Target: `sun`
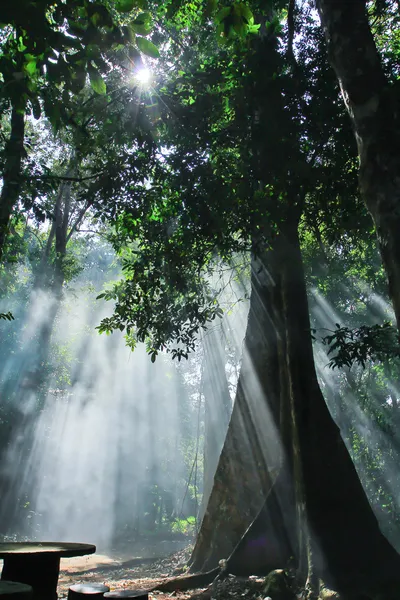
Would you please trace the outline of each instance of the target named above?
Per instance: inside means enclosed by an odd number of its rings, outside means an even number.
[[[152,79],[152,75],[151,71],[147,68],[143,67],[135,73],[134,77],[138,82],[141,86],[145,87],[150,85]]]

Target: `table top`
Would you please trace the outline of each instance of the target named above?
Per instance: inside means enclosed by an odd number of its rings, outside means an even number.
[[[45,542],[8,542],[6,543],[0,543],[0,559],[15,554],[19,555],[30,554],[50,554],[65,558],[92,554],[96,552],[96,545],[81,543]]]

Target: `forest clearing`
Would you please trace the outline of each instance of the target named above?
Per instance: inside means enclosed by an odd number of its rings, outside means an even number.
[[[400,585],[400,0],[15,0],[0,6],[0,558],[3,562],[0,589],[5,600],[81,600],[92,593],[107,600],[146,590],[151,598],[261,600],[399,600]]]

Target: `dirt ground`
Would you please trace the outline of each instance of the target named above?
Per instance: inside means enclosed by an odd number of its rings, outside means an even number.
[[[127,548],[80,557],[65,559],[61,559],[58,591],[58,596],[60,600],[66,599],[70,585],[81,583],[101,583],[107,585],[111,591],[128,589],[133,590],[148,590],[169,579],[185,574],[187,564],[190,558],[192,545],[184,545],[180,542],[181,549],[161,558],[156,557],[155,548],[148,545],[141,548],[144,554],[138,554],[133,545]],[[241,578],[230,575],[212,586],[184,591],[162,592],[157,590],[149,593],[149,600],[277,600],[269,598],[263,591],[265,580],[254,576]],[[0,561],[0,570],[4,561]],[[291,600],[296,600],[294,593]]]
[[[173,575],[176,570],[183,568],[189,558],[191,549],[187,548],[160,559],[147,558],[143,559],[110,556],[106,554],[96,554],[88,556],[61,560],[61,564],[58,591],[59,598],[65,598],[71,585],[78,583],[102,583],[110,587],[111,591],[118,589],[150,589],[160,582]],[[173,593],[172,595],[183,600],[190,597],[193,591],[186,593]],[[149,596],[160,600],[171,595],[154,592]]]
[[[112,553],[96,554],[86,557],[67,559],[62,559],[59,581],[58,594],[60,599],[66,599],[69,586],[78,583],[102,583],[109,586],[111,591],[127,589],[142,590],[150,589],[169,578],[185,574],[185,568],[190,558],[192,547],[188,546],[180,550],[170,554],[164,558],[157,559],[152,557],[140,558],[128,558],[127,553],[117,556]],[[149,600],[303,600],[307,595],[306,590],[297,587],[295,582],[294,573],[286,572],[289,586],[281,590],[277,587],[266,589],[266,582],[270,575],[266,578],[254,576],[246,577],[237,577],[230,575],[214,584],[204,588],[170,592],[153,591],[149,593]],[[340,596],[331,590],[325,589],[320,598],[327,600],[337,600]],[[396,594],[383,595],[379,594],[379,600],[399,600],[400,596]],[[371,600],[372,596],[357,593],[348,597],[359,600]],[[278,570],[271,573],[284,573]]]
[[[111,591],[118,589],[132,589],[139,590],[151,588],[168,578],[182,572],[190,557],[191,546],[163,558],[157,559],[146,558],[143,563],[137,558],[120,560],[106,554],[96,554],[85,557],[61,560],[61,566],[58,591],[59,598],[65,598],[71,585],[78,583],[102,583],[109,586]],[[262,579],[254,577],[243,579],[228,577],[225,581],[221,582],[212,594],[212,599],[247,600],[265,600],[261,590]],[[188,590],[169,593],[154,591],[149,594],[150,600],[164,600],[173,598],[177,600],[211,600],[211,592],[206,588]]]

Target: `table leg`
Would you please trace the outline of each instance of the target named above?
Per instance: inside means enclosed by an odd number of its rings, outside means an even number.
[[[59,575],[60,563],[60,557],[51,553],[45,554],[32,554],[21,555],[12,554],[4,558],[4,564],[0,579],[14,581],[31,585],[33,589],[33,600],[57,600],[57,587]]]

